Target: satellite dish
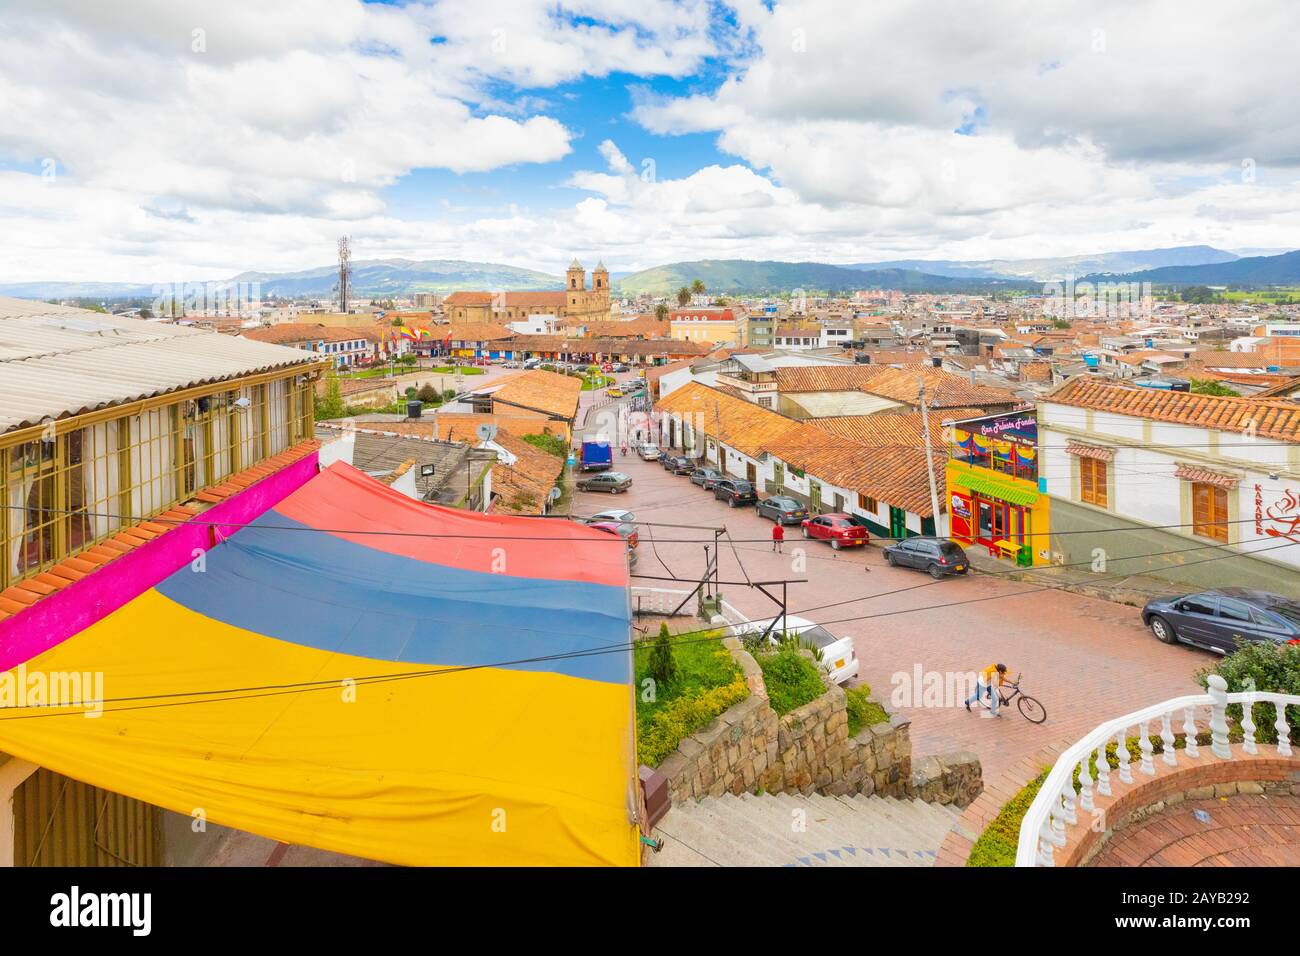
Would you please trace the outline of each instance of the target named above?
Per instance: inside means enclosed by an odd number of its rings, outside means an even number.
[[[478,437],[484,441],[490,441],[497,435],[497,425],[490,423],[482,423],[477,426],[476,432]]]
[[[559,500],[562,495],[561,489],[557,487],[553,487],[548,494],[548,499],[553,502]]]

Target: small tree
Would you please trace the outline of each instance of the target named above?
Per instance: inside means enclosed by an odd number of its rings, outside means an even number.
[[[706,291],[706,286],[701,279],[696,278],[692,283],[690,289],[693,295],[703,295]]]
[[[657,319],[661,321],[666,319],[670,310],[666,303],[660,303],[655,306],[654,313]]]
[[[689,303],[691,296],[690,289],[685,286],[678,289],[676,296],[679,307],[684,307]]]
[[[1240,397],[1240,393],[1234,389],[1216,380],[1210,379],[1195,379],[1191,380],[1190,392],[1197,394],[1215,396]]]
[[[432,384],[426,383],[417,391],[417,398],[425,404],[430,405],[440,403],[441,399],[440,393]]]
[[[341,395],[341,387],[336,370],[331,368],[326,374],[325,395],[316,402],[315,416],[317,420],[329,420],[343,417],[346,413],[346,407]]]
[[[673,655],[672,643],[667,624],[662,622],[660,631],[653,646],[648,664],[649,673],[658,687],[666,688],[677,678],[677,665]]]

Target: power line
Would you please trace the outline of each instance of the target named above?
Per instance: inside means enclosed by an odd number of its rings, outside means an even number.
[[[250,699],[337,688],[347,681],[357,684],[372,684],[452,674],[467,671],[629,652],[645,646],[643,642],[631,641],[568,652],[509,661],[471,665],[462,665],[394,674],[366,675],[325,680],[200,691],[180,692],[88,701],[75,705],[29,705],[22,707],[0,708],[18,710],[79,707],[79,710],[25,714],[6,717],[0,716],[0,720],[29,719],[44,717],[79,715],[84,712],[86,703],[102,703],[168,700],[173,702],[107,709],[105,713]],[[815,623],[823,626],[960,606],[1068,588],[1069,584],[1047,585],[1013,593],[987,596],[916,608],[899,609]],[[672,635],[672,644],[685,644],[717,641],[717,636],[696,638],[696,635],[713,634],[720,628],[710,627]],[[1229,554],[1183,563],[1183,567],[1241,556]],[[213,694],[229,695],[222,697],[180,701],[173,698],[202,696]],[[797,616],[820,608],[810,607],[786,614]],[[898,592],[886,592],[857,599],[866,600]],[[1288,542],[1266,550],[1292,546],[1298,542]],[[916,587],[931,586],[927,583]]]
[[[435,532],[361,529],[318,528],[307,526],[287,526],[250,522],[206,521],[196,517],[182,520],[156,516],[134,516],[74,509],[60,509],[14,505],[0,505],[0,509],[112,519],[134,522],[150,521],[175,527],[188,525],[240,530],[247,528],[355,536],[399,537],[461,540],[519,541],[559,541],[571,543],[610,543],[600,539],[584,539],[565,536],[512,535],[496,534],[481,535]],[[1255,522],[1254,516],[1223,521],[1178,523],[1157,525],[1141,524],[1090,529],[1032,532],[1023,532],[1019,538],[1178,529],[1192,527],[1218,527]],[[682,539],[660,539],[659,543],[691,544],[712,543],[709,538],[686,538]],[[662,524],[651,522],[632,521],[627,523],[682,528],[701,528],[697,525]],[[893,541],[904,540],[911,535],[896,536],[873,534],[874,541]],[[766,538],[734,539],[739,543],[760,543],[770,540]],[[970,539],[928,535],[924,537],[962,542]],[[548,515],[519,515],[526,518],[554,518]],[[725,532],[724,528],[706,530]],[[129,531],[131,527],[127,526],[118,530]]]

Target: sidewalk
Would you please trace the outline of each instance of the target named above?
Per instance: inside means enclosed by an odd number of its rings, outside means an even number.
[[[1143,607],[1152,597],[1164,596],[1195,589],[1149,575],[1125,575],[1121,572],[1093,572],[1087,567],[1064,567],[1042,565],[1031,568],[1018,568],[1011,561],[992,557],[983,546],[977,544],[963,545],[973,571],[1041,587],[1051,587],[1134,607]]]

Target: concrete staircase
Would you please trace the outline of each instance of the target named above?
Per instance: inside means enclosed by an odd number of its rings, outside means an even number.
[[[958,808],[881,796],[747,795],[727,795],[671,807],[652,835],[665,842],[662,851],[648,855],[647,865],[657,867],[684,866],[822,866],[927,867],[933,865],[939,845],[961,814]]]

